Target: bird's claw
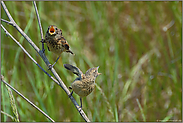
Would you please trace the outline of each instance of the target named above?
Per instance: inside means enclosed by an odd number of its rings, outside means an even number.
[[[43,43],[47,43],[45,41],[45,39],[43,39],[39,42]]]
[[[45,51],[45,49],[42,49],[43,54]]]
[[[71,95],[72,97],[73,91],[68,95],[70,99]]]
[[[48,70],[51,70],[53,67],[53,65],[49,64],[48,67],[49,67]]]

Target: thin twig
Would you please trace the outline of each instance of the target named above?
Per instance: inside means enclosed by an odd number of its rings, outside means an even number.
[[[5,22],[11,25],[12,25],[12,22],[10,22],[4,19],[1,19],[1,21]]]
[[[40,109],[33,103],[28,99],[24,96],[18,91],[9,84],[2,78],[4,78],[1,74],[1,81],[9,87],[19,95],[30,104],[39,111],[51,121],[52,122],[56,122],[52,119],[45,113]]]
[[[7,112],[1,111],[1,113],[9,117],[13,120],[15,120],[15,118],[9,114],[5,113]]]
[[[40,50],[33,42],[22,30],[14,21],[5,5],[3,1],[1,1],[1,3],[3,7],[5,12],[10,20],[11,23],[7,23],[15,27],[20,33],[31,45],[41,57],[43,59],[47,66],[51,65],[50,64],[48,60],[43,52],[43,51]],[[68,94],[66,95],[70,95],[70,92],[66,86],[56,72],[54,68],[51,69],[51,70],[53,74],[58,81],[59,82],[59,86]],[[78,111],[85,121],[90,122],[90,121],[84,112],[80,107],[76,101],[73,96],[70,96],[70,98],[73,103],[77,109]]]
[[[43,40],[43,33],[41,23],[39,16],[38,10],[37,9],[36,2],[34,0],[33,2],[36,13],[37,17],[40,30],[41,35],[41,39]],[[42,42],[42,50],[44,53],[45,48],[44,50],[44,43]]]

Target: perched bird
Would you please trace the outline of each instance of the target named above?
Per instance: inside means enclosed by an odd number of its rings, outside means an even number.
[[[66,52],[70,53],[74,55],[74,53],[70,50],[69,49],[69,45],[65,38],[64,38],[62,34],[62,30],[58,28],[54,25],[50,25],[48,28],[47,33],[46,31],[45,39],[44,39],[40,42],[46,43],[49,51],[51,51],[56,54],[59,55],[59,56],[55,62],[52,66],[53,67],[60,57],[60,56],[62,52]]]
[[[72,91],[70,95],[68,96],[72,96],[73,92],[73,91],[80,96],[81,107],[80,105],[81,109],[82,107],[82,98],[88,95],[94,90],[95,84],[95,80],[97,76],[101,74],[102,73],[98,73],[98,71],[99,65],[98,67],[90,68],[89,71],[88,69],[84,75],[81,70],[78,68],[69,64],[64,64],[64,67],[72,72],[78,76],[78,77],[72,82],[71,87],[68,88],[72,89]]]

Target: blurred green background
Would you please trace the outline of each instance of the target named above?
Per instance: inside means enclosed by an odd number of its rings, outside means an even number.
[[[149,121],[154,122],[163,120],[166,121],[182,121],[182,38],[182,2],[175,1],[173,2],[64,2],[58,1],[56,2],[36,1],[43,29],[44,36],[49,25],[54,25],[62,29],[63,35],[67,40],[71,49],[76,55],[74,56],[68,53],[63,53],[61,57],[54,67],[68,88],[76,77],[62,66],[67,63],[78,67],[85,73],[89,68],[99,66],[99,72],[103,74],[96,78],[96,88],[91,94],[83,99],[83,110],[91,121],[112,121],[116,122],[133,121]],[[84,121],[64,91],[36,66],[30,59],[11,38],[6,36],[4,31],[1,28],[1,74],[4,75],[6,81],[48,114],[52,118],[56,121]],[[41,38],[38,24],[33,4],[32,2],[25,2],[5,1],[5,4],[15,21],[20,27],[32,40],[41,50]],[[44,116],[14,92],[13,92],[15,99],[20,121],[25,122],[39,122],[48,121]],[[20,35],[18,31],[11,26],[1,21],[3,25],[23,46],[31,55],[49,74],[53,76],[43,61],[27,41]],[[11,115],[13,115],[7,90],[1,81],[1,110]],[[45,44],[45,53],[51,64],[53,64],[58,56],[48,51]],[[1,121],[12,121],[10,118],[1,113]],[[1,18],[8,20],[3,8],[1,6]],[[72,94],[79,104],[79,95]]]

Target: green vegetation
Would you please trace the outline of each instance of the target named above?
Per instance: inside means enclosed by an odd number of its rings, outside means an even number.
[[[81,2],[47,2],[39,1],[37,5],[44,33],[44,36],[49,25],[55,25],[62,29],[63,35],[67,40],[70,45],[71,49],[76,55],[74,56],[68,53],[63,53],[61,57],[54,67],[68,88],[72,82],[77,77],[63,67],[63,64],[69,63],[78,67],[84,72],[91,67],[99,66],[99,72],[103,74],[96,79],[96,88],[90,95],[83,99],[83,110],[91,121],[121,121],[149,121],[153,122],[160,121],[174,121],[181,120],[182,112],[182,16],[182,2],[175,1],[173,2]],[[4,31],[1,28],[1,74],[4,76],[5,80],[45,112],[53,119],[58,122],[65,121],[84,121],[64,91],[36,66],[13,40],[5,35]],[[38,23],[32,2],[25,2],[5,1],[6,6],[15,21],[34,42],[40,49],[42,45],[40,42],[41,38]],[[13,92],[20,122],[39,122],[48,121],[44,116],[19,96]],[[39,56],[27,41],[20,35],[18,31],[8,24],[1,22],[6,29],[14,36],[40,65],[51,75],[53,75]],[[11,106],[8,92],[4,84],[1,81],[1,110],[9,115],[13,116],[13,112]],[[48,51],[45,44],[45,53],[51,64],[53,64],[58,56]],[[1,121],[14,121],[9,117],[1,113]],[[1,18],[8,20],[3,8],[1,6]],[[72,94],[79,104],[79,96]]]

